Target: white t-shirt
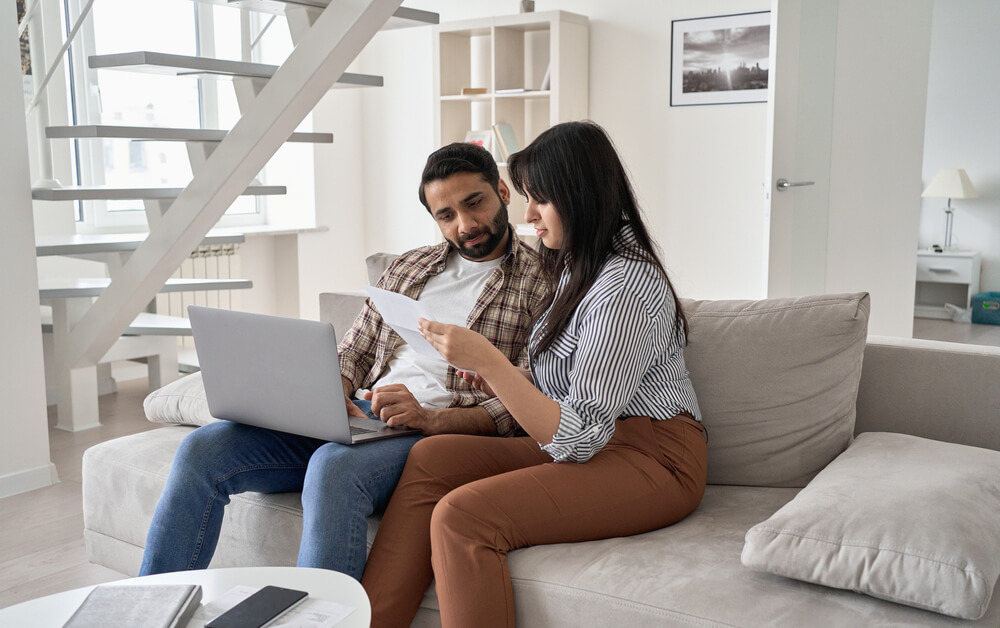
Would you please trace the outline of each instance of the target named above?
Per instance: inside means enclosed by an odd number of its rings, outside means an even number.
[[[448,258],[444,272],[429,278],[418,299],[439,322],[467,326],[469,317],[492,272],[501,264],[504,258],[483,262],[469,261],[453,250]],[[447,408],[453,403],[453,394],[446,388],[448,367],[446,362],[420,355],[404,342],[397,348],[388,364],[384,375],[375,384],[375,388],[391,384],[404,384],[421,405],[428,408]]]

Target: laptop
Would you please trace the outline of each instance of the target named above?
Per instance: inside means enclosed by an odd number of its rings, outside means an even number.
[[[255,314],[190,305],[188,310],[207,401],[212,417],[348,445],[380,439],[421,433],[411,428],[386,426],[382,421],[348,416],[345,404],[335,330],[329,323]]]

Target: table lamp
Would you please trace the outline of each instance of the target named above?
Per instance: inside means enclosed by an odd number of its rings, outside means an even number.
[[[922,193],[922,197],[939,198],[948,198],[948,205],[944,210],[946,214],[945,242],[944,249],[948,251],[952,247],[953,210],[951,206],[951,199],[956,198],[962,199],[969,198],[977,198],[979,195],[966,173],[963,169],[941,169]]]

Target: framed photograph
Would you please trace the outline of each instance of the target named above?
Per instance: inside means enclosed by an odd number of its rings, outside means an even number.
[[[483,147],[488,151],[492,152],[493,148],[492,143],[494,132],[492,128],[485,130],[472,130],[468,131],[465,138],[465,142],[476,144]]]
[[[769,68],[770,11],[672,21],[671,86],[670,106],[767,102]]]

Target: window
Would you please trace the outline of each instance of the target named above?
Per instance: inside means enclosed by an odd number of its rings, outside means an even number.
[[[273,25],[263,37],[257,37],[272,16],[196,2],[170,2],[146,0],[101,0],[97,2],[71,52],[72,92],[72,120],[79,125],[93,124],[150,127],[195,128],[231,128],[241,116],[230,80],[190,77],[107,69],[93,70],[87,64],[88,56],[143,51],[255,61],[268,57],[267,63],[280,64],[292,47],[286,30]],[[105,139],[77,141],[75,154],[79,184],[119,187],[185,187],[193,176],[185,142]],[[142,201],[86,201],[78,204],[78,218],[88,230],[101,231],[145,229],[146,219]],[[269,197],[240,196],[228,210],[219,225],[230,226],[265,223]],[[283,149],[272,160],[276,170],[286,170],[281,161],[296,161],[301,172],[302,152],[285,157]],[[85,0],[63,0],[68,23],[72,23]],[[247,60],[244,52],[256,38],[260,40]],[[267,166],[257,179],[267,184]],[[311,150],[305,157],[311,165]]]

